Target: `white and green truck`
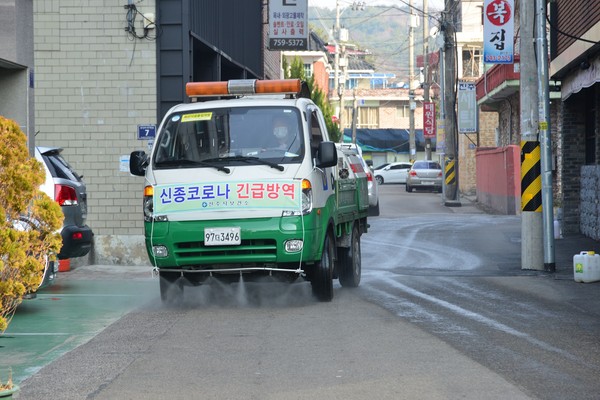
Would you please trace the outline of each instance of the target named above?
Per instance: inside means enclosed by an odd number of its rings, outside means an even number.
[[[329,138],[322,112],[311,100],[300,95],[302,86],[299,80],[237,80],[225,82],[189,82],[185,91],[195,101],[175,106],[167,112],[159,128],[151,153],[135,150],[130,157],[130,170],[133,175],[145,176],[143,205],[145,242],[149,258],[159,275],[161,298],[166,303],[181,301],[185,286],[202,284],[210,275],[233,278],[268,274],[309,279],[314,294],[320,301],[331,301],[333,297],[333,279],[338,278],[343,287],[358,287],[361,276],[360,238],[367,230],[368,199],[366,174],[356,155],[337,147]],[[280,143],[283,136],[288,142]]]

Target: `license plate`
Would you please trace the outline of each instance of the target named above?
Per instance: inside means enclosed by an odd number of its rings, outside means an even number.
[[[204,244],[207,246],[234,245],[240,245],[241,243],[240,227],[228,227],[226,228],[206,228],[204,232]]]

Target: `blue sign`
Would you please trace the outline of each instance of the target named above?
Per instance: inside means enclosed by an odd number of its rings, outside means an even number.
[[[156,126],[154,125],[138,125],[138,139],[141,140],[145,140],[154,139],[156,135]]]

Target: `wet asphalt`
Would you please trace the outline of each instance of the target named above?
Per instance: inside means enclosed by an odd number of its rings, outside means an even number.
[[[20,307],[9,328],[0,339],[0,380],[5,381],[10,373],[21,389],[16,397],[21,399],[192,398],[364,398],[368,396],[379,398],[397,398],[398,393],[407,398],[530,398],[516,387],[433,337],[424,336],[415,342],[415,329],[403,321],[394,321],[395,341],[411,340],[417,352],[435,353],[434,361],[416,357],[404,367],[394,366],[398,375],[411,376],[415,370],[438,374],[437,380],[424,377],[407,383],[401,379],[397,382],[375,379],[361,388],[345,385],[336,392],[329,388],[316,386],[311,389],[284,393],[275,391],[271,397],[260,391],[243,392],[243,382],[232,386],[242,391],[213,393],[209,396],[192,396],[198,385],[191,383],[192,390],[159,391],[146,392],[134,389],[144,385],[155,387],[150,381],[175,379],[172,373],[158,372],[152,376],[139,376],[132,368],[141,357],[168,356],[156,350],[162,340],[169,340],[169,331],[162,328],[169,318],[178,319],[178,312],[160,314],[161,321],[145,321],[143,341],[134,336],[132,322],[124,318],[129,312],[149,303],[157,303],[158,283],[149,266],[119,266],[93,265],[80,267],[60,273],[55,284],[44,290],[34,299],[25,301]],[[581,235],[573,235],[555,240],[556,272],[539,272],[540,283],[550,288],[556,283],[557,289],[571,298],[580,299],[581,306],[596,314],[600,308],[599,283],[576,283],[565,285],[560,282],[573,281],[573,256],[583,250],[600,252],[600,243]],[[470,198],[461,198],[462,207],[455,208],[457,213],[482,212]],[[373,305],[365,305],[353,299],[345,299],[368,314],[378,315],[382,311]],[[423,384],[447,385],[453,392],[445,392],[442,388],[423,391]],[[540,287],[535,283],[519,289],[539,293]],[[367,326],[378,321],[368,319],[362,322]]]

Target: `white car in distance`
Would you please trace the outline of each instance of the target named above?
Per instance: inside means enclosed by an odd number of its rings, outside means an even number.
[[[391,183],[406,183],[408,172],[412,166],[412,164],[408,162],[395,162],[391,163],[383,168],[375,170],[375,178],[378,184]]]

